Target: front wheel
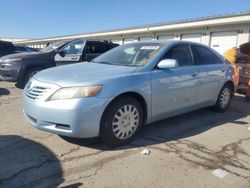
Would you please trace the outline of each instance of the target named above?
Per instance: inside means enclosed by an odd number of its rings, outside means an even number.
[[[143,123],[143,111],[141,106],[139,102],[135,99],[131,97],[122,97],[111,104],[111,105],[107,110],[104,115],[101,127],[101,130],[100,135],[103,141],[107,144],[111,146],[119,146],[124,145],[128,143],[132,140],[133,140],[136,135],[141,127]]]
[[[225,112],[228,108],[231,102],[232,97],[233,95],[233,91],[232,86],[231,88],[229,84],[225,84],[227,85],[224,85],[219,94],[217,100],[215,107],[214,105],[214,110],[218,112]]]

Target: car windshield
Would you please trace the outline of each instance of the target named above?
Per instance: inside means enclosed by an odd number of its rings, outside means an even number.
[[[60,47],[68,42],[69,41],[60,41],[53,43],[46,47],[41,50],[43,52],[49,52],[54,50]]]
[[[93,60],[92,61],[92,62],[97,63],[110,64],[114,65],[127,66],[142,66],[146,65],[153,56],[162,48],[164,44],[158,43],[148,42],[150,43],[136,43],[126,44],[115,48],[101,55]]]

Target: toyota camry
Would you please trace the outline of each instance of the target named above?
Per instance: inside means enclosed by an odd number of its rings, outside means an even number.
[[[146,41],[126,44],[108,51],[90,62],[68,65],[48,69],[35,74],[27,84],[23,92],[24,108],[24,114],[28,121],[37,128],[41,130],[64,136],[78,138],[100,137],[107,145],[118,146],[126,144],[136,137],[137,134],[143,126],[152,122],[198,109],[211,106],[219,112],[223,112],[229,107],[231,99],[235,91],[236,87],[234,81],[234,68],[228,63],[216,52],[212,49],[204,45],[196,43],[180,41]]]

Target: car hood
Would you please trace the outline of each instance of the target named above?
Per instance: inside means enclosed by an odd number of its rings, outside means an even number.
[[[46,53],[47,54],[47,52],[45,53],[46,52],[24,52],[22,53],[17,53],[9,55],[7,55],[1,58],[1,60],[11,59],[20,58],[26,58],[24,59],[29,58],[34,58],[32,57],[37,58],[43,57]]]
[[[34,79],[38,80],[38,81],[50,83],[59,85],[63,87],[74,86],[83,84],[87,84],[96,82],[113,77],[120,76],[132,73],[133,72],[138,68],[136,67],[122,66],[112,65],[97,63],[82,62],[82,63],[73,64],[71,65],[67,65],[51,68],[44,70],[38,73],[34,76]]]

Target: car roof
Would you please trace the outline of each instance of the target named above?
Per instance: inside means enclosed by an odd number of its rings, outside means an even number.
[[[86,41],[93,42],[100,42],[105,43],[114,44],[112,41],[99,39],[85,39]]]
[[[195,45],[198,46],[196,45],[201,46],[206,48],[210,48],[209,47],[203,44],[195,42],[188,41],[174,40],[144,40],[146,41],[141,41],[131,42],[134,43],[146,43],[150,44],[148,43],[157,44],[157,43],[165,46],[167,46],[165,47],[179,44],[181,44]],[[129,44],[131,44],[130,42]]]
[[[67,40],[62,40],[66,42],[64,43],[67,43],[75,41],[81,40],[89,42],[100,42],[110,44],[117,44],[112,42],[112,41],[101,39],[89,39],[81,38],[83,39],[79,39]]]
[[[111,41],[102,39],[91,39],[82,38],[78,39],[68,40],[63,40],[66,41],[70,42],[80,40],[86,41],[97,42],[104,42],[111,43]]]

